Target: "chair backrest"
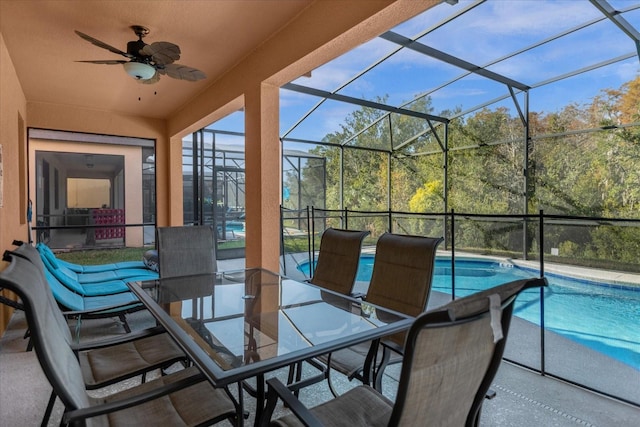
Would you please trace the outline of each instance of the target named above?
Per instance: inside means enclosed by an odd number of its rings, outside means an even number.
[[[46,255],[46,252],[41,249],[35,249],[39,254],[41,259],[38,265],[40,265],[47,271],[47,275],[53,277],[63,286],[69,289],[75,293],[81,295],[85,292],[82,286],[78,281],[78,275],[74,272],[56,262],[50,257]]]
[[[378,305],[415,317],[425,311],[431,288],[434,271],[436,249],[443,239],[427,237],[386,233],[379,237],[376,247],[372,276],[366,297],[366,301]]]
[[[415,425],[415,419],[421,419],[428,414],[430,424],[441,426],[471,426],[476,425],[483,400],[499,367],[506,342],[516,296],[525,289],[547,285],[545,279],[527,279],[507,283],[454,301],[444,306],[420,315],[409,330],[405,346],[404,358],[396,401],[389,425]]]
[[[23,243],[13,252],[17,255],[25,258],[35,265],[42,274],[45,283],[50,291],[52,299],[54,305],[59,305],[66,310],[75,311],[81,311],[85,310],[85,302],[83,296],[75,292],[67,286],[59,281],[52,273],[50,269],[45,264],[45,259],[41,257],[41,253],[29,244]]]
[[[363,239],[369,234],[369,231],[344,230],[340,229],[329,228],[324,231],[321,240],[318,258],[313,276],[310,280],[311,283],[342,294],[349,295],[352,291],[357,272]]]
[[[70,410],[89,406],[89,401],[83,381],[83,377],[79,363],[68,342],[62,334],[56,320],[56,308],[51,305],[43,292],[42,274],[38,271],[38,267],[25,258],[15,255],[7,254],[4,259],[10,261],[9,266],[0,273],[0,284],[17,294],[22,300],[25,307],[25,312],[34,348],[43,371],[52,386],[55,393],[62,401],[66,409]]]
[[[73,310],[80,310],[84,308],[84,303],[81,296],[75,294],[68,289],[47,272],[39,251],[30,244],[22,243],[10,254],[25,258],[35,266],[40,276],[40,281],[42,298],[46,298],[52,309],[56,323],[68,343],[72,343],[72,337],[67,322],[62,314],[54,293],[54,287],[61,300],[66,300],[71,307],[65,305],[66,308]]]
[[[214,229],[210,226],[174,226],[170,227],[157,227],[157,240],[160,276],[162,278],[192,275],[197,274],[208,274],[215,273],[217,269],[215,246]]]

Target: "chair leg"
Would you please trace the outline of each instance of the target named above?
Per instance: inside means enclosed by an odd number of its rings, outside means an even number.
[[[261,417],[259,427],[268,427],[269,422],[277,404],[278,398],[278,394],[269,388],[266,399],[265,409]]]
[[[303,362],[297,362],[297,363],[289,365],[289,368],[287,380],[287,384],[298,383],[301,381],[302,375],[302,366]],[[299,398],[299,388],[295,388],[294,395]]]
[[[242,382],[237,382],[238,390],[238,398],[236,399],[232,394],[228,387],[224,387],[225,392],[234,403],[236,410],[235,423],[236,427],[244,427],[244,420],[248,419],[249,415],[249,411],[244,409],[244,403],[243,386]]]
[[[47,426],[57,397],[54,391],[52,390],[46,409],[42,420],[41,427],[45,427]]]
[[[119,317],[122,323],[126,333],[130,333],[131,331],[130,326],[129,326],[125,315],[124,314],[120,314]]]
[[[328,386],[331,392],[334,397],[338,397],[339,395],[333,384],[331,376],[331,354],[329,354],[327,358],[327,365],[325,374]]]
[[[374,387],[378,392],[382,393],[382,381],[385,369],[390,359],[391,351],[387,347],[383,347],[383,356],[381,361],[379,365],[375,370],[373,374],[374,379],[373,384],[374,382]]]
[[[27,352],[32,351],[33,347],[33,345],[32,341],[30,337],[30,330],[28,327],[23,337],[23,339],[28,339],[27,349],[26,350]]]
[[[80,342],[80,333],[82,321],[81,315],[76,317],[75,338],[74,336],[76,345],[77,344]]]
[[[256,390],[257,394],[256,399],[256,405],[254,425],[258,427],[258,423],[262,420],[263,413],[265,409],[265,379],[263,374],[259,374],[256,378]]]

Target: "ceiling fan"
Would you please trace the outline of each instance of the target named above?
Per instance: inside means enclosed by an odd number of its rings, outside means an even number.
[[[140,83],[151,84],[158,82],[161,74],[177,79],[192,81],[196,81],[207,78],[203,72],[194,68],[175,63],[180,57],[180,47],[170,42],[155,42],[147,45],[142,39],[150,32],[148,28],[138,25],[134,25],[130,27],[138,37],[138,40],[128,42],[126,52],[116,48],[81,32],[76,30],[75,33],[82,38],[97,46],[128,58],[128,60],[107,60],[75,61],[90,63],[111,65],[122,64],[126,72]]]

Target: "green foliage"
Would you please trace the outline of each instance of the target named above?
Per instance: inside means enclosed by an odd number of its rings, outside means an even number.
[[[578,257],[582,255],[580,247],[577,243],[570,241],[564,241],[559,244],[559,255],[565,257]]]
[[[322,142],[330,145],[317,147],[311,151],[326,160],[326,208],[334,209],[428,213],[454,210],[463,213],[520,215],[542,210],[547,214],[588,217],[640,219],[640,127],[631,126],[640,121],[640,77],[616,89],[605,90],[586,105],[570,104],[553,113],[532,112],[528,115],[530,141],[525,142],[525,127],[519,115],[504,107],[483,109],[461,117],[458,111],[441,114],[455,117],[446,128],[441,125],[432,128],[426,120],[384,112],[366,107],[349,114],[339,131],[326,136]],[[561,225],[550,225],[545,228],[545,252],[552,247],[560,247],[560,256],[587,259],[596,262],[611,260],[634,263],[640,248],[640,231],[633,227],[592,227]],[[476,251],[530,253],[538,246],[535,227],[526,227],[520,222],[486,223],[475,221],[462,221],[456,225],[456,245]],[[435,224],[442,230],[442,223],[418,216],[395,221],[393,228],[409,233],[433,233]],[[386,230],[388,220],[383,214],[349,218],[349,227],[371,230],[373,236]],[[321,176],[308,171],[302,174],[309,193],[317,193],[323,190]],[[421,97],[408,104],[408,108],[434,115],[430,97]],[[335,218],[325,223],[340,227],[340,220]],[[445,169],[447,173],[447,188],[444,179]]]
[[[442,197],[443,193],[443,181],[431,181],[426,183],[421,187],[416,190],[409,202],[409,208],[411,212],[437,212],[441,210],[440,207],[443,206],[443,201]]]

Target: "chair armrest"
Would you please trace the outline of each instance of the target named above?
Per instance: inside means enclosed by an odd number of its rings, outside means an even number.
[[[222,273],[222,277],[230,281],[241,283],[245,281],[245,277],[246,273],[245,269],[236,269],[234,270],[229,270],[221,272]]]
[[[76,352],[81,351],[110,347],[116,345],[160,334],[166,332],[164,328],[160,326],[150,328],[128,333],[123,336],[120,336],[82,343],[71,344],[72,350]]]
[[[395,342],[387,340],[383,340],[380,344],[386,349],[393,351],[401,355],[404,355],[404,347],[400,345]]]
[[[85,408],[69,411],[64,414],[61,425],[74,425],[74,422],[97,416],[103,415],[136,406],[175,392],[198,383],[205,380],[203,373],[199,373],[168,384],[165,384],[147,392],[127,398]]]
[[[322,427],[323,425],[298,399],[281,381],[274,377],[267,381],[268,388],[267,395],[267,403],[260,424],[263,427],[267,427],[269,423],[277,402],[279,397],[284,403],[300,420],[305,426],[314,427]]]

